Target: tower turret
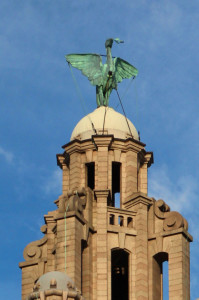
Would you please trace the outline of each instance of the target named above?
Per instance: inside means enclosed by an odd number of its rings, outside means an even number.
[[[187,232],[188,227],[187,222],[179,213],[171,211],[164,201],[148,197],[147,192],[147,170],[153,162],[153,153],[145,151],[145,144],[139,141],[139,136],[133,124],[122,115],[108,107],[100,107],[80,121],[73,130],[70,142],[63,146],[64,152],[57,155],[57,162],[63,173],[63,193],[55,202],[58,208],[44,216],[46,224],[41,229],[45,236],[42,240],[30,243],[24,250],[24,257],[26,261],[20,264],[22,271],[22,298],[34,299],[35,287],[47,273],[55,271],[71,278],[79,292],[86,300],[117,299],[129,300],[140,299],[162,299],[162,264],[166,259],[169,263],[169,299],[182,299],[189,296],[189,242],[193,239]],[[37,296],[41,298],[42,293],[37,292]]]

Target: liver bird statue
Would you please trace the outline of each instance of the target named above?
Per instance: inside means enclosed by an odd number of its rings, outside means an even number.
[[[117,89],[117,84],[121,82],[123,79],[137,76],[138,70],[133,66],[126,61],[118,57],[112,58],[111,49],[114,41],[119,44],[124,42],[118,38],[114,39],[110,38],[105,41],[106,55],[107,59],[105,64],[102,63],[102,59],[101,55],[95,54],[69,54],[65,56],[67,62],[75,68],[81,70],[82,74],[88,78],[92,85],[96,86],[96,95],[97,107],[102,106],[108,106],[109,102],[109,97],[113,89]]]

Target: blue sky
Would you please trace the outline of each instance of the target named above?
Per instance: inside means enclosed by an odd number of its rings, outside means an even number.
[[[198,137],[199,123],[198,113],[199,109],[198,97],[199,93],[199,41],[198,37],[199,19],[199,1],[177,0],[155,1],[140,0],[126,1],[53,0],[2,0],[0,6],[0,104],[0,186],[1,208],[0,212],[1,232],[1,297],[20,299],[21,272],[18,268],[18,262],[23,261],[23,249],[29,242],[39,239],[42,235],[39,229],[43,222],[43,216],[47,211],[55,209],[53,202],[61,193],[61,172],[56,165],[56,153],[62,152],[61,146],[69,141],[74,126],[84,115],[72,78],[64,57],[67,53],[105,53],[104,42],[108,37],[118,37],[124,40],[125,44],[113,45],[113,55],[121,57],[137,67],[140,73],[128,90],[123,102],[127,115],[141,133],[141,140],[147,144],[146,149],[154,152],[155,164],[149,169],[149,194],[157,199],[162,198],[175,210],[180,211],[189,222],[189,231],[194,237],[194,241],[191,245],[191,300],[199,297],[198,287],[199,269],[198,257],[199,237],[198,227],[199,209],[198,197],[199,191],[199,141]],[[86,113],[95,110],[95,88],[91,86],[86,78],[75,72],[78,83],[86,103]],[[119,103],[114,90],[109,103],[115,109]],[[129,84],[124,82],[118,86],[121,96]],[[121,107],[116,108],[121,112]]]

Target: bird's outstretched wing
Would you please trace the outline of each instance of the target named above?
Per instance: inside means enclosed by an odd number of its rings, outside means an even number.
[[[117,83],[121,82],[122,80],[126,78],[130,78],[134,76],[137,76],[138,72],[138,70],[133,66],[126,61],[118,57],[117,56],[114,60],[115,70],[115,79]]]
[[[86,76],[90,81],[92,85],[102,85],[103,83],[103,78],[102,74],[103,66],[101,56],[96,54],[70,54],[65,56],[66,57],[66,61],[74,67],[80,70],[81,70],[82,74]]]

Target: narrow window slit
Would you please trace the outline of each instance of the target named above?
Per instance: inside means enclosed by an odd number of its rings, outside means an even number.
[[[87,186],[93,190],[95,187],[95,163],[93,162],[89,163],[86,164],[87,173],[86,171],[87,179],[86,177]]]
[[[112,162],[112,203],[111,203],[113,207],[120,208],[121,206],[120,188],[121,174],[120,176],[121,163],[117,162]]]

